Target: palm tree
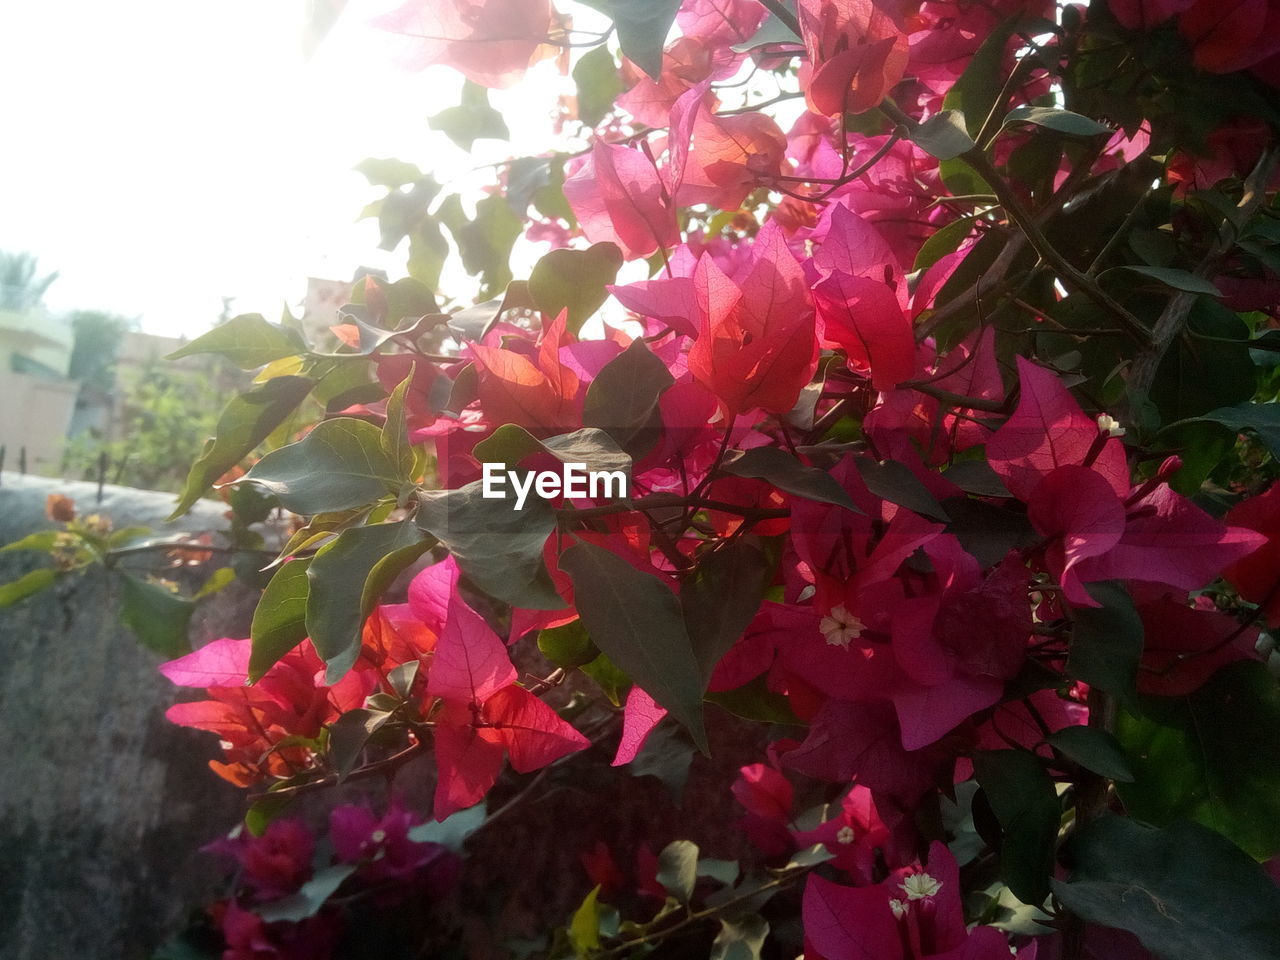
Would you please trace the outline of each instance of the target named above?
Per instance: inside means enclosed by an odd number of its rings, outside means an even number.
[[[59,276],[57,271],[37,279],[38,258],[29,253],[10,253],[0,250],[0,310],[19,312],[39,305],[47,289]]]

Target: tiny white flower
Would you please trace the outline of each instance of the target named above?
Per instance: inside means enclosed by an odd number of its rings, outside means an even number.
[[[855,839],[855,833],[851,827],[847,825],[840,828],[836,836],[837,842],[843,845],[847,845],[853,843]]]
[[[848,612],[844,605],[837,605],[831,609],[830,614],[824,617],[818,627],[829,645],[847,648],[851,640],[858,639],[865,629],[865,624],[858,618]]]
[[[942,883],[927,873],[909,875],[900,886],[907,895],[908,900],[919,900],[936,895],[940,890]]]
[[[371,841],[376,844],[381,844],[386,840],[387,836],[386,832],[380,828],[371,833],[370,838]]]
[[[909,907],[908,903],[899,899],[890,899],[889,904],[896,919],[902,919],[908,913]]]
[[[1097,423],[1100,433],[1108,437],[1121,437],[1125,436],[1126,432],[1125,428],[1120,425],[1119,421],[1107,414],[1102,412],[1097,418]]]

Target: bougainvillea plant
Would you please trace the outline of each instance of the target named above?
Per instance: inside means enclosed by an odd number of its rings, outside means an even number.
[[[533,61],[556,59],[578,87],[561,105],[562,151],[510,161],[481,199],[453,195],[409,163],[371,159],[361,169],[387,195],[372,207],[388,250],[408,241],[407,277],[357,284],[331,350],[310,349],[290,326],[241,315],[190,345],[260,371],[193,466],[179,513],[282,429],[288,434],[236,481],[302,519],[275,561],[248,638],[218,640],[160,668],[176,685],[200,691],[169,718],[220,737],[216,773],[254,792],[246,830],[229,847],[243,878],[217,911],[226,957],[327,956],[370,888],[394,919],[399,884],[444,885],[465,866],[465,831],[506,829],[485,798],[504,777],[634,760],[660,739],[715,756],[721,711],[757,731],[755,759],[722,784],[722,813],[754,853],[735,862],[702,857],[693,835],[662,848],[584,848],[571,911],[506,951],[523,957],[804,957],[831,960],[1280,957],[1280,693],[1273,630],[1280,625],[1280,331],[1280,140],[1280,8],[1266,0],[1098,0],[1087,7],[1041,0],[586,0],[613,25],[587,35],[548,0],[411,0],[377,25],[401,35],[415,65],[445,64],[465,74],[464,108],[432,120],[463,144],[496,131],[485,88],[517,85]],[[286,808],[347,780],[391,780],[419,756],[433,757],[433,808],[335,811],[324,854]],[[509,488],[568,466],[626,474],[625,492],[565,496],[550,484],[517,502]],[[437,289],[452,256],[480,280],[480,302],[457,302]],[[514,245],[545,251],[526,277],[512,278]],[[486,464],[512,479],[506,496],[487,496]],[[437,937],[430,956],[469,953]]]

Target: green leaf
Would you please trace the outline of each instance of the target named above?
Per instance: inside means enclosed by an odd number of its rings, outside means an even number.
[[[1069,726],[1058,731],[1049,737],[1047,742],[1067,757],[1094,773],[1120,782],[1131,783],[1135,778],[1124,752],[1116,738],[1104,730],[1085,726]]]
[[[1106,270],[1099,276],[1100,280],[1119,272],[1136,274],[1153,280],[1163,287],[1175,290],[1221,298],[1222,292],[1209,281],[1186,270],[1162,267],[1135,265],[1123,265]]]
[[[274,378],[233,399],[224,410],[217,423],[215,438],[207,442],[200,456],[191,467],[178,503],[168,520],[173,520],[187,512],[220,477],[246,457],[294,411],[312,389],[314,381],[305,377],[288,376]]]
[[[928,154],[940,160],[948,160],[974,149],[976,145],[966,129],[965,117],[959,110],[949,109],[935,114],[918,126],[911,135],[912,141]]]
[[[1203,960],[1210,957],[1229,957],[1233,960],[1276,960],[1280,941],[1280,889],[1256,862],[1213,831],[1194,823],[1178,822],[1163,830],[1149,827],[1128,818],[1106,815],[1083,828],[1071,847],[1075,869],[1069,882],[1053,881],[1053,893],[1070,910],[1087,921],[1129,931],[1162,960]]]
[[[912,267],[913,271],[925,270],[943,257],[955,251],[960,245],[974,230],[974,219],[969,217],[963,217],[950,223],[933,233],[918,250]]]
[[[632,684],[631,678],[621,670],[603,653],[599,653],[596,657],[580,667],[581,671],[593,680],[610,702],[617,707],[621,707]]]
[[[327,664],[326,682],[331,685],[343,676],[358,656],[363,624],[394,577],[433,545],[433,540],[426,536],[409,520],[348,528],[319,550],[305,572],[309,582],[305,619],[306,630],[317,652]]]
[[[121,621],[130,627],[144,646],[166,657],[176,657],[191,652],[187,629],[195,607],[192,602],[174,594],[164,587],[120,571],[122,594]]]
[[[1042,904],[1049,894],[1049,881],[1053,872],[1055,847],[1061,816],[1060,805],[1052,781],[1040,761],[1034,754],[1019,750],[977,751],[973,757],[975,776],[1002,828],[1001,859],[1001,875],[1012,892],[1026,904]]]
[[[267,321],[259,314],[243,314],[228,320],[164,358],[171,361],[198,354],[218,354],[245,370],[252,370],[278,359],[298,355],[307,350],[299,336],[293,331]]]
[[[712,858],[699,858],[696,867],[697,876],[711,879],[721,884],[730,886],[736,883],[741,871],[739,862],[735,860],[727,860]]]
[[[355,170],[363,174],[372,186],[384,186],[394,190],[423,179],[426,175],[414,164],[392,158],[367,158],[355,166]]]
[[[473,456],[482,463],[499,463],[508,468],[514,467],[530,455],[540,452],[546,453],[563,463],[584,465],[587,471],[621,472],[625,477],[631,472],[632,460],[604,430],[588,427],[540,440],[519,425],[507,424],[500,427],[490,436],[474,446]]]
[[[390,712],[358,708],[345,712],[329,725],[329,755],[339,783],[343,782],[354,768],[367,742],[392,717]]]
[[[454,852],[462,852],[466,839],[484,824],[488,815],[483,802],[453,813],[443,821],[430,821],[411,828],[408,833],[409,840],[418,843],[433,843],[441,845]]]
[[[612,110],[616,97],[621,93],[623,88],[617,65],[612,54],[605,45],[601,45],[583,55],[572,71],[572,76],[576,86],[577,110],[579,119],[586,125],[594,128]]]
[[[907,508],[918,514],[947,523],[950,518],[943,507],[909,467],[895,460],[877,461],[864,457],[854,457],[854,463],[869,491],[881,499]]]
[[[786,44],[792,47],[799,43],[799,37],[786,22],[772,13],[767,14],[754,35],[745,41],[732,45],[730,49],[738,53],[749,52],[762,46],[773,44]],[[784,6],[794,15],[796,5],[788,0],[782,0]]]
[[[1117,719],[1117,735],[1127,754],[1135,776],[1134,781],[1116,786],[1128,812],[1160,827],[1180,819],[1194,820],[1216,830],[1259,860],[1280,853],[1280,689],[1263,664],[1247,660],[1224,667],[1195,692],[1183,698],[1141,698],[1141,715],[1122,710]]]
[[[510,132],[501,113],[489,104],[487,89],[467,79],[462,87],[460,104],[441,111],[428,119],[428,124],[431,129],[442,132],[462,150],[471,151],[476,139],[491,139],[506,140],[510,138]]]
[[[762,675],[735,689],[707,693],[705,699],[744,719],[760,723],[770,723],[790,725],[803,725],[791,709],[787,696],[768,690],[766,677]]]
[[[1237,432],[1248,430],[1253,431],[1276,459],[1280,459],[1280,403],[1270,402],[1266,403],[1245,403],[1230,407],[1224,407],[1213,410],[1192,420],[1206,421],[1217,423]]]
[[[412,477],[414,465],[414,452],[408,437],[405,410],[405,396],[412,382],[415,370],[412,366],[410,372],[394,390],[388,398],[385,421],[380,432],[381,448],[387,459],[398,474],[408,480]]]
[[[523,233],[524,225],[501,196],[491,195],[477,202],[475,216],[450,226],[458,245],[464,268],[473,276],[478,275],[482,280],[481,298],[486,299],[494,296],[505,288],[512,278],[509,262],[510,253],[517,238]]]
[[[245,826],[251,835],[257,837],[262,836],[271,822],[292,805],[295,799],[293,795],[287,794],[283,795],[268,793],[261,796],[249,806],[245,816]]]
[[[1028,123],[1072,137],[1088,138],[1104,135],[1110,136],[1115,132],[1111,127],[1074,112],[1056,108],[1023,105],[1015,108],[1006,115],[1003,125],[1008,126],[1021,123]]]
[[[266,923],[284,922],[297,923],[315,915],[324,905],[328,899],[355,870],[357,866],[349,864],[340,864],[321,868],[296,892],[280,899],[263,904],[255,909]]]
[[[58,578],[58,572],[52,568],[41,568],[29,572],[14,581],[0,585],[0,609],[8,607],[52,585]]]
[[[236,580],[236,573],[234,568],[228,566],[217,569],[207,578],[205,582],[193,596],[192,600],[199,600],[218,592],[226,587]]]
[[[342,417],[320,422],[305,438],[267,454],[238,482],[255,484],[276,497],[286,510],[307,516],[365,506],[389,495],[395,496],[408,477],[384,450],[379,429],[370,423],[352,418]]]
[[[555,665],[566,669],[580,667],[593,661],[600,655],[600,651],[591,640],[581,620],[577,619],[567,624],[539,631],[537,641],[540,652]]]
[[[695,843],[687,840],[676,840],[666,846],[659,855],[656,880],[667,892],[681,903],[687,904],[692,896],[697,877],[697,868],[699,848]]]
[[[617,244],[606,241],[594,244],[586,250],[556,249],[544,255],[535,265],[529,277],[529,292],[540,310],[549,317],[557,317],[562,310],[567,310],[567,327],[576,334],[608,297],[607,285],[614,283],[624,259]]]
[[[1093,608],[1078,607],[1068,655],[1067,670],[1072,677],[1124,700],[1131,698],[1136,686],[1137,671],[1144,644],[1144,628],[1132,599],[1122,584],[1115,582],[1090,583],[1085,587],[1091,597],[1103,606]]]
[[[613,19],[623,54],[655,80],[659,78],[662,67],[662,56],[667,37],[682,0],[583,0],[586,5],[601,11]]]
[[[563,552],[559,565],[573,579],[576,607],[594,643],[694,736],[694,741],[705,754],[708,750],[701,706],[703,690],[701,671],[685,626],[678,597],[658,578],[635,567],[606,549],[581,541]]]
[[[282,657],[306,638],[305,614],[310,582],[306,575],[311,558],[290,560],[276,570],[255,607],[251,627],[252,646],[249,665],[249,680],[255,682]]]
[[[55,545],[60,536],[65,536],[65,532],[60,530],[42,530],[33,533],[0,548],[0,553],[13,551],[28,550],[33,550],[45,552],[50,551]]]
[[[721,929],[712,944],[709,960],[759,960],[762,948],[770,930],[769,923],[757,913],[733,919],[720,918]]]
[[[964,120],[971,138],[976,137],[1003,88],[1005,53],[1010,38],[1018,25],[1018,19],[1015,15],[1000,23],[982,43],[969,61],[962,74],[947,92],[943,104],[944,110],[958,111]]]
[[[543,550],[547,539],[557,526],[555,513],[545,501],[535,496],[529,497],[520,511],[513,508],[513,499],[483,498],[481,480],[456,489],[421,493],[415,521],[419,527],[435,536],[455,557],[463,574],[476,586],[494,598],[515,606],[530,609],[561,609],[565,604],[554,587],[543,560]]]
[[[680,604],[686,629],[691,641],[704,689],[709,682],[716,665],[747,629],[759,608],[773,567],[762,552],[747,541],[736,540],[700,560],[694,574],[682,583]]]
[[[598,899],[602,887],[598,884],[588,894],[572,916],[568,929],[570,942],[577,957],[586,958],[590,953],[600,947],[600,935],[599,931],[600,911]]]
[[[843,507],[855,513],[861,513],[838,482],[826,471],[804,464],[786,452],[774,447],[758,447],[745,451],[732,451],[721,466],[722,471],[732,475],[762,479],[783,491],[802,498]]]
[[[660,396],[674,384],[674,379],[664,363],[654,355],[642,339],[637,338],[619,355],[604,365],[588,387],[584,400],[583,425],[603,429],[624,449],[635,456],[648,452],[658,442],[662,427],[659,408]]]
[[[414,684],[422,666],[421,661],[415,659],[399,665],[387,672],[387,683],[398,697],[402,700],[408,700]]]

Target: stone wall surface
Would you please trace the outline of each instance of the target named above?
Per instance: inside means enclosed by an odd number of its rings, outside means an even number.
[[[118,619],[119,600],[103,571],[61,578],[52,588],[0,611],[0,956],[10,960],[131,960],[144,957],[183,924],[191,907],[209,900],[220,868],[197,848],[238,821],[242,792],[214,776],[206,764],[213,752],[207,736],[167,723],[162,714],[180,695],[155,669],[160,657],[138,645]],[[81,512],[110,515],[116,526],[148,525],[161,534],[225,528],[222,506],[206,501],[175,525],[162,523],[175,501],[172,495],[107,486],[99,504],[96,485],[0,474],[0,545],[53,525],[45,517],[45,496],[55,491],[76,499]],[[234,584],[201,605],[193,630],[196,643],[221,635],[245,635],[255,594]],[[38,554],[0,553],[0,582],[9,582],[41,563]]]

